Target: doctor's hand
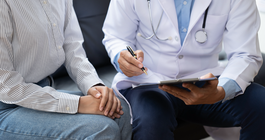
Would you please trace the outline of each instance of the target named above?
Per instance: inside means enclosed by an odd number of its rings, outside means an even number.
[[[89,89],[87,94],[92,96],[97,99],[100,99],[100,102],[97,109],[103,113],[105,114],[103,115],[110,117],[115,117],[112,115],[122,115],[123,113],[121,103],[119,99],[117,98],[112,89],[107,87],[108,86],[101,86],[98,85],[94,86]]]
[[[165,85],[160,85],[159,87],[160,89],[165,91],[180,99],[184,101],[186,105],[190,105],[207,104],[213,104],[225,98],[225,93],[224,89],[220,86],[216,86],[218,85],[218,81],[217,79],[215,80],[207,81],[203,87],[198,87],[195,85],[191,83],[184,83],[181,85],[185,88],[189,89],[191,91],[188,91],[184,89],[173,86]],[[215,76],[210,73],[201,77],[202,79],[205,78],[210,78]]]
[[[118,60],[119,66],[122,71],[126,76],[131,77],[140,75],[144,73],[141,69],[143,66],[142,61],[143,63],[144,57],[144,53],[140,50],[135,51],[135,53],[137,57],[137,59],[136,59],[126,50],[120,52],[120,56]],[[146,70],[147,72],[147,68],[145,68]]]

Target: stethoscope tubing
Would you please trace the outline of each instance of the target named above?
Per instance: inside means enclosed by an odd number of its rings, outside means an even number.
[[[163,39],[159,38],[156,33],[157,33],[157,31],[160,25],[163,14],[163,10],[162,12],[157,26],[156,29],[154,29],[153,22],[151,6],[150,0],[147,0],[149,14],[150,22],[153,34],[151,36],[147,37],[145,37],[139,33],[138,35],[143,38],[147,40],[149,40],[155,36],[158,40],[165,41],[170,40],[169,38]],[[208,12],[209,7],[206,8],[208,9],[206,9],[204,17],[202,26],[202,30],[198,30],[195,34],[195,39],[198,43],[202,44],[206,42],[208,39],[207,32],[205,31],[206,23]],[[202,35],[202,37],[199,36]],[[201,39],[203,40],[200,40]]]
[[[167,39],[160,39],[156,34],[156,33],[161,22],[162,16],[163,14],[163,10],[162,12],[157,26],[156,30],[154,30],[153,21],[151,7],[150,0],[148,2],[148,7],[149,11],[150,21],[153,33],[153,34],[151,38],[154,36],[158,39],[164,41],[169,40]]]
[[[162,12],[157,26],[155,30],[153,24],[152,12],[151,9],[151,5],[150,0],[147,0],[148,4],[149,17],[152,30],[153,34],[152,35],[148,37],[144,37],[144,36],[140,34],[139,36],[141,36],[143,38],[147,40],[149,40],[155,36],[158,40],[164,41],[169,40],[168,38],[164,39],[159,38],[156,34],[157,31],[160,25],[163,14],[163,10]]]

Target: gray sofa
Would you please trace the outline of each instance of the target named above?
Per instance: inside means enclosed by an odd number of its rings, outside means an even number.
[[[112,65],[104,47],[102,44],[102,40],[104,36],[102,31],[102,27],[108,8],[110,0],[74,0],[74,8],[76,12],[81,29],[85,40],[83,46],[87,54],[89,61],[93,64],[97,71],[100,77],[106,85],[106,86],[111,87],[111,85],[113,78],[116,73],[116,71]],[[179,125],[175,132],[175,139],[182,140],[198,140],[206,137],[209,135],[205,131],[202,125],[190,123],[178,119]],[[54,88],[61,90],[79,91],[76,85],[73,81],[68,75],[63,65],[53,74],[54,84]],[[254,79],[260,83],[265,84],[264,78],[265,74],[264,72],[258,74],[260,75]],[[220,53],[220,61],[225,61],[226,58],[224,53]]]

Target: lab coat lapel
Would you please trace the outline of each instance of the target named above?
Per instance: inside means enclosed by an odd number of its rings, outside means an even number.
[[[203,14],[206,10],[207,8],[210,4],[212,0],[195,0],[194,3],[190,19],[189,29],[188,30],[188,34],[198,21],[199,19]]]
[[[179,32],[178,27],[178,21],[176,12],[174,0],[158,0],[162,8],[167,16],[171,21],[176,31]]]

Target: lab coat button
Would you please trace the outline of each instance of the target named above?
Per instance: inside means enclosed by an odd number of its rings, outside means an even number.
[[[69,111],[70,109],[69,105],[68,107],[67,105],[66,110]]]
[[[181,59],[185,56],[182,55],[179,55],[178,58]]]
[[[176,35],[175,40],[178,41],[179,41],[179,39]]]

